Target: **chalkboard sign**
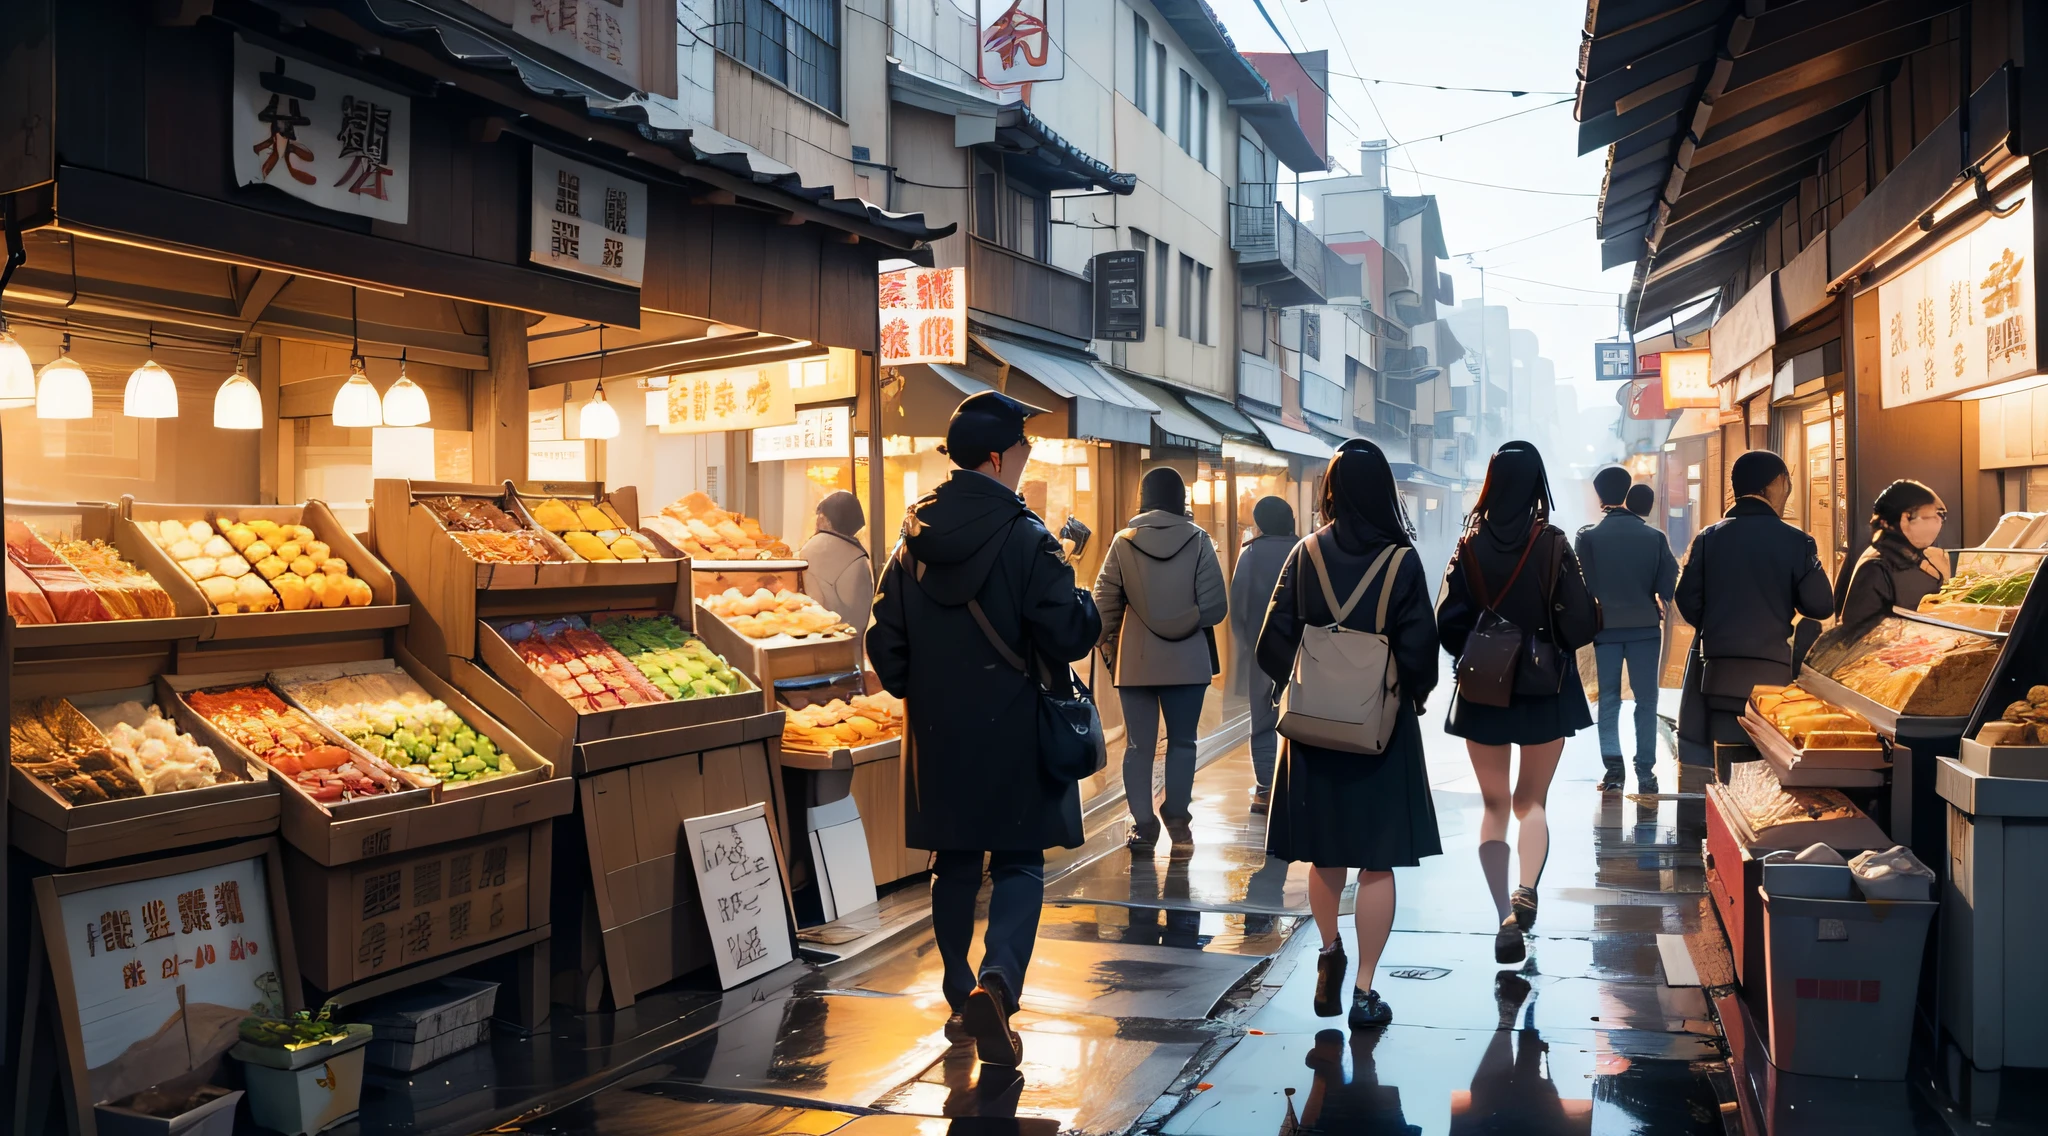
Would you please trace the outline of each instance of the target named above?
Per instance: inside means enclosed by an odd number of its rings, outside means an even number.
[[[732,988],[794,961],[793,932],[774,835],[763,805],[759,803],[726,812],[683,821],[685,850],[690,855],[723,990]]]

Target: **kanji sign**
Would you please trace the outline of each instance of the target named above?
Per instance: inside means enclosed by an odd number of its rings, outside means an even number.
[[[1057,80],[1063,77],[1064,58],[1061,0],[978,0],[979,78],[984,85],[999,88]]]
[[[233,164],[237,185],[265,184],[321,207],[402,224],[408,220],[410,159],[410,98],[235,38],[231,107]]]
[[[535,146],[532,150],[530,257],[534,263],[638,287],[642,282],[647,226],[648,192],[645,184]],[[584,0],[601,5],[604,0]]]
[[[846,460],[856,449],[865,457],[866,445],[853,446],[852,441],[851,411],[845,406],[799,408],[794,424],[758,428],[752,431],[752,460],[756,462],[792,460]]]
[[[792,931],[773,834],[763,805],[756,803],[736,810],[683,820],[683,854],[690,858],[722,988],[730,989],[793,960],[794,955]]]
[[[1690,407],[1719,407],[1720,396],[1711,379],[1710,353],[1708,349],[1667,350],[1661,353],[1660,364],[1663,404],[1667,411]]]
[[[965,364],[966,358],[966,272],[959,268],[909,268],[879,275],[880,365],[885,366],[919,363]]]
[[[627,0],[528,0],[513,7],[512,27],[516,33],[644,92],[639,66],[640,36],[637,4]]]
[[[787,364],[775,363],[755,368],[692,373],[668,377],[665,392],[666,417],[656,422],[661,434],[698,433],[783,425],[797,421]]]
[[[1094,329],[1096,338],[1117,341],[1142,341],[1145,333],[1146,288],[1145,252],[1140,250],[1118,250],[1095,255],[1093,259]]]
[[[2036,372],[2038,352],[2034,337],[2035,287],[2030,197],[2010,216],[1992,219],[1879,287],[1882,404],[1886,408],[1959,395],[1990,384]]]

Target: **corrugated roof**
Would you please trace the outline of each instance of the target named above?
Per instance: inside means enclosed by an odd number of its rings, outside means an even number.
[[[1030,376],[1051,391],[1073,402],[1070,424],[1073,437],[1149,444],[1151,437],[1151,420],[1160,408],[1089,357],[1031,345],[1012,339],[983,333],[975,338],[996,357]]]

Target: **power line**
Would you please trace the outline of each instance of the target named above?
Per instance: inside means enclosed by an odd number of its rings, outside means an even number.
[[[1411,173],[1419,178],[1425,176],[1455,183],[1509,191],[1553,196],[1595,198],[1599,197],[1598,193],[1559,191],[1497,184],[1456,178],[1436,173],[1426,174],[1408,167],[1396,166],[1395,168]]]
[[[1572,99],[1562,99],[1555,102],[1543,104],[1445,131],[1423,136],[1403,145],[1411,145],[1429,141],[1441,141],[1446,137],[1539,111],[1569,104]]]
[[[1510,275],[1489,270],[1491,275],[1504,279],[1566,290],[1613,297],[1621,294],[1610,290],[1593,289]]]
[[[1539,232],[1484,248],[1453,254],[1453,258],[1471,256],[1493,251],[1542,237],[1582,223],[1595,220],[1595,216],[1589,215]]]
[[[1498,293],[1519,303],[1543,306],[1561,306],[1583,308],[1592,308],[1613,311],[1615,306],[1611,303],[1599,304],[1585,302],[1532,300],[1523,298],[1510,293]]]
[[[1371,78],[1356,74],[1331,71],[1331,75],[1355,80],[1365,84],[1384,84],[1408,87],[1460,92],[1505,94],[1515,97],[1530,95],[1548,95],[1576,97],[1576,91],[1545,90],[1504,89],[1473,87],[1402,81],[1379,78]]]

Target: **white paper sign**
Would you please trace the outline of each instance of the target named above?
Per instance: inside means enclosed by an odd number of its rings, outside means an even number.
[[[880,364],[884,366],[932,362],[960,365],[966,362],[967,306],[965,269],[955,268],[910,268],[880,274],[878,282]]]
[[[998,88],[1057,80],[1063,77],[1064,60],[1061,0],[978,0],[977,11],[979,34],[979,79],[987,86]]]
[[[587,442],[580,440],[568,440],[529,441],[527,459],[527,480],[584,481],[588,475],[586,451]]]
[[[519,34],[642,91],[638,65],[640,45],[637,4],[615,0],[528,0],[514,9],[513,29]],[[525,8],[525,21],[518,20],[518,7]]]
[[[1880,331],[1884,362],[1881,401],[1886,408],[1947,397],[2037,371],[2037,350],[2032,320],[2035,309],[2035,266],[2030,263],[2033,244],[2030,197],[2010,217],[1993,218],[1954,243],[1879,286]]]
[[[184,1072],[225,1051],[238,1039],[239,1022],[252,1012],[281,1017],[284,1009],[264,859],[258,857],[184,873],[76,892],[60,898],[66,948],[78,1009],[85,1061],[94,1101],[117,1098]]]
[[[690,856],[723,990],[731,989],[794,960],[791,924],[772,834],[762,803],[683,822],[685,852]]]
[[[233,164],[238,185],[268,184],[318,206],[402,224],[408,220],[410,168],[410,101],[406,96],[262,48],[235,37],[231,107]]]
[[[642,281],[647,228],[648,194],[646,184],[534,146],[532,152],[530,259],[535,263],[638,287]]]
[[[756,462],[811,459],[842,460],[849,456],[851,429],[850,410],[843,406],[801,408],[796,411],[796,422],[789,425],[758,428],[752,431],[752,460]]]

